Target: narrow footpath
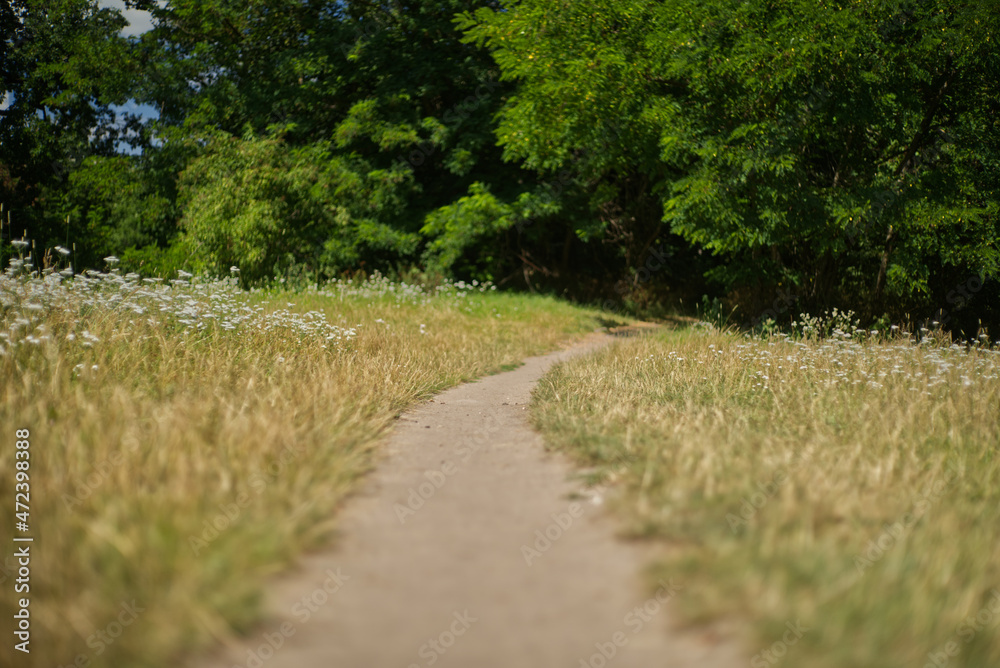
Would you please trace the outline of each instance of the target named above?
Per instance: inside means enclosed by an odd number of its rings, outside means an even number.
[[[527,410],[532,388],[552,364],[610,343],[614,337],[596,334],[571,349],[527,360],[521,368],[450,389],[401,417],[387,441],[380,464],[340,513],[338,537],[330,547],[304,557],[293,571],[268,586],[268,619],[237,644],[189,662],[190,668],[422,668],[429,665],[444,668],[729,668],[746,663],[734,643],[706,630],[676,630],[671,625],[671,598],[685,596],[683,581],[666,579],[655,592],[642,582],[643,548],[616,537],[617,526],[598,496],[574,479],[574,468],[564,456],[546,452],[541,437],[528,425]]]

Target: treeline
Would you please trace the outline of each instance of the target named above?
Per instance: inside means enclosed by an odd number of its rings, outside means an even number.
[[[247,285],[282,276],[312,280],[359,271],[421,271],[560,293],[617,308],[690,305],[707,293],[719,311],[742,323],[833,307],[851,308],[870,321],[933,319],[972,335],[983,321],[1000,329],[998,182],[1000,178],[1000,18],[989,3],[958,0],[525,0],[518,2],[333,2],[321,0],[130,0],[126,5],[152,13],[153,29],[137,37],[122,37],[123,17],[89,0],[16,0],[0,8],[4,45],[0,68],[7,97],[0,133],[0,200],[4,205],[3,245],[23,236],[36,240],[36,261],[56,244],[72,249],[75,268],[96,267],[114,253],[128,270],[168,275],[180,267],[227,274],[234,265]],[[156,119],[119,112],[128,100],[154,106]]]

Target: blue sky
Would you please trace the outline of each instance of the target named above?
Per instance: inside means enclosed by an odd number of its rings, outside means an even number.
[[[141,34],[151,29],[151,16],[148,12],[125,9],[123,0],[98,0],[98,5],[103,8],[109,8],[118,9],[130,23],[121,33],[126,36],[133,36]],[[158,115],[154,107],[147,105],[138,105],[134,100],[130,100],[124,105],[115,105],[111,108],[117,113],[136,113],[145,118],[154,118]]]
[[[99,0],[98,5],[103,8],[113,8],[119,10],[130,23],[121,33],[126,36],[132,36],[141,34],[151,28],[151,18],[148,12],[133,10],[125,10],[123,0]]]
[[[148,12],[133,10],[125,10],[123,0],[98,0],[98,5],[103,8],[114,8],[122,12],[129,24],[121,33],[126,36],[135,36],[147,31],[151,28],[151,16]],[[116,111],[138,113],[145,117],[155,117],[156,113],[154,108],[147,105],[138,105],[131,100],[123,106],[116,107]],[[10,105],[12,94],[8,91],[3,93],[3,98],[0,102],[0,110],[6,109]]]

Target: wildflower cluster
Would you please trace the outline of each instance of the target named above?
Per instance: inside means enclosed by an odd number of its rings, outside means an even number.
[[[158,327],[167,332],[233,331],[253,328],[262,331],[320,338],[330,345],[344,345],[358,334],[356,328],[329,323],[325,314],[319,311],[296,313],[288,309],[270,310],[254,302],[252,295],[240,289],[235,278],[203,280],[181,270],[177,279],[143,278],[133,273],[123,275],[115,267],[106,272],[90,270],[76,275],[72,269],[33,271],[29,261],[15,259],[0,277],[0,356],[22,345],[37,345],[54,339],[54,323],[58,323],[60,339],[72,344],[90,348],[101,340],[88,329],[96,319],[113,325],[112,335],[127,334],[142,326]],[[107,263],[114,265],[118,259],[110,256]]]
[[[800,314],[799,319],[791,323],[792,333],[807,339],[818,339],[830,337],[839,338],[853,338],[862,337],[867,333],[859,327],[860,319],[856,318],[854,311],[842,311],[835,307],[831,310],[827,310],[821,315]]]
[[[481,283],[475,279],[471,282],[447,280],[431,289],[402,281],[394,281],[375,271],[371,276],[362,281],[335,279],[320,287],[310,286],[305,292],[338,300],[352,299],[361,300],[388,300],[400,304],[425,305],[443,298],[452,298],[457,307],[472,294],[495,291],[497,287],[488,281]]]
[[[751,340],[735,346],[739,360],[753,376],[755,388],[765,390],[776,384],[806,381],[818,388],[864,385],[879,391],[888,383],[901,384],[909,391],[930,395],[936,387],[953,385],[967,387],[1000,378],[1000,350],[987,348],[970,348],[957,344],[946,347],[924,346],[904,339],[891,344],[873,344],[841,337],[808,343],[787,338],[782,342]]]
[[[804,383],[816,390],[863,385],[875,390],[883,390],[889,384],[900,385],[908,391],[930,395],[938,388],[950,386],[968,388],[1000,379],[1000,349],[988,346],[944,345],[927,345],[918,340],[898,339],[893,342],[881,342],[872,337],[858,341],[851,332],[843,332],[840,336],[817,340],[807,340],[792,338],[748,338],[684,351],[670,350],[662,354],[634,358],[635,370],[646,376],[685,384],[700,381],[753,392]]]
[[[37,270],[29,257],[14,258],[0,278],[0,356],[24,344],[37,345],[54,339],[53,323],[59,323],[59,338],[76,346],[91,347],[101,340],[87,329],[93,315],[113,324],[113,335],[135,332],[138,326],[159,327],[161,332],[227,332],[250,329],[286,336],[291,335],[321,340],[324,348],[343,346],[357,336],[360,324],[341,321],[334,325],[323,311],[295,312],[293,302],[283,309],[265,308],[255,294],[262,290],[244,291],[238,287],[238,269],[233,267],[231,279],[204,279],[180,270],[175,279],[142,278],[136,273],[121,274],[116,256],[105,258],[110,268],[105,272],[90,270],[77,274],[70,268]],[[469,296],[497,290],[491,282],[446,281],[432,288],[393,280],[377,273],[364,280],[333,280],[321,286],[311,286],[301,291],[305,297],[323,297],[335,303],[360,302],[421,306],[437,303],[470,312],[476,304]],[[420,334],[428,334],[426,326],[421,324]],[[390,326],[379,318],[378,324]]]

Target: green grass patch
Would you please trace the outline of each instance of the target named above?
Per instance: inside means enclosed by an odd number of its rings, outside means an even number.
[[[621,342],[597,354],[560,365],[544,378],[535,394],[532,416],[550,443],[597,470],[591,477],[618,490],[613,504],[633,532],[663,546],[652,577],[674,577],[688,585],[676,604],[689,622],[735,617],[746,622],[747,659],[753,665],[871,668],[916,667],[947,659],[947,665],[974,668],[1000,665],[1000,359],[997,350],[895,341],[750,339],[690,328]],[[783,639],[789,622],[809,629]]]

